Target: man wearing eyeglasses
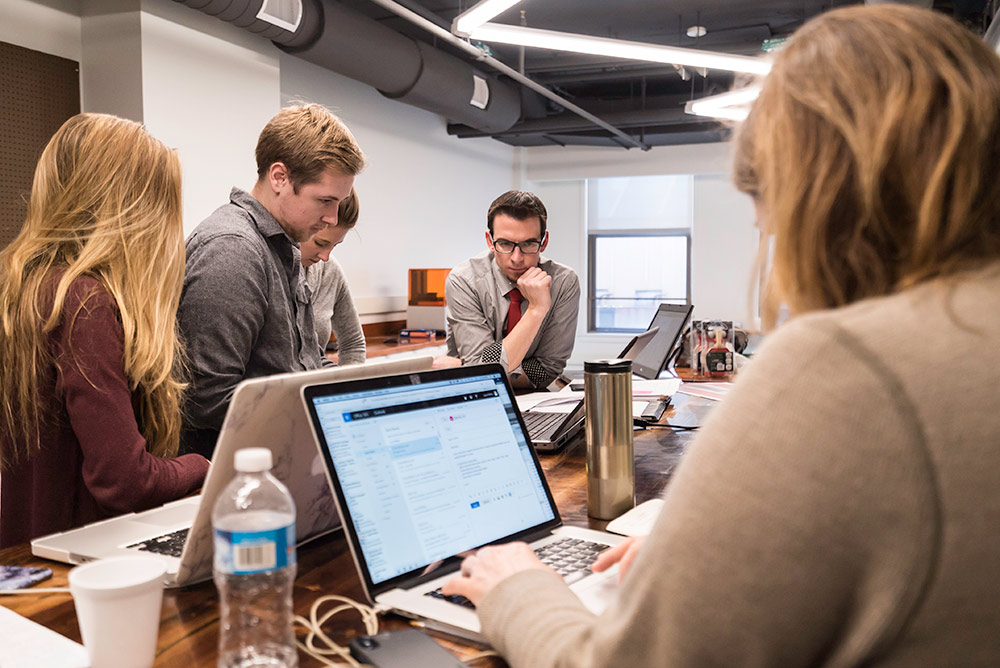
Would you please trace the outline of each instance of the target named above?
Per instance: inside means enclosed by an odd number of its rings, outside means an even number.
[[[561,374],[573,350],[576,331],[580,292],[579,278],[572,269],[541,256],[548,243],[546,206],[533,193],[510,191],[495,199],[488,210],[487,251],[464,262],[453,269],[446,282],[448,355],[461,359],[464,364],[499,363],[506,369],[515,387],[545,389]]]

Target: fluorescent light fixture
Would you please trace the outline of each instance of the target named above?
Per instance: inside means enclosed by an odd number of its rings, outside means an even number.
[[[474,30],[519,2],[521,0],[483,0],[460,14],[452,22],[452,32],[460,36],[466,37]]]
[[[720,94],[689,101],[685,104],[685,112],[689,114],[740,121],[744,120],[749,112],[749,106],[758,96],[760,92],[760,86],[751,86]]]
[[[772,65],[768,59],[629,41],[491,23],[486,23],[471,31],[469,37],[478,41],[493,42],[619,58],[686,66],[693,68],[703,68],[766,75]]]

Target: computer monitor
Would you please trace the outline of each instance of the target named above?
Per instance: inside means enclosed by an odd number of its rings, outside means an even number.
[[[693,305],[679,305],[662,303],[658,308],[649,326],[647,331],[657,330],[655,336],[632,358],[632,369],[634,374],[647,379],[656,379],[675,350],[693,309]]]

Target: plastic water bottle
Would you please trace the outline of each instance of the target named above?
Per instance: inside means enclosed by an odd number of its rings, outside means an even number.
[[[234,464],[237,474],[217,500],[212,516],[215,539],[214,577],[221,601],[218,668],[297,668],[298,660],[292,625],[293,614],[292,595],[296,571],[294,502],[285,486],[269,473],[272,463],[271,450],[264,448],[249,448],[237,451]]]

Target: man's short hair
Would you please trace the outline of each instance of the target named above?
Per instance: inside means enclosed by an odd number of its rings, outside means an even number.
[[[284,163],[289,172],[289,177],[294,187],[318,181],[324,172],[331,170],[344,175],[355,176],[365,167],[365,158],[353,135],[339,118],[320,104],[296,104],[283,109],[268,122],[259,137],[255,153],[259,178],[264,178],[269,168],[276,162]]]
[[[490,206],[488,212],[488,230],[492,238],[494,227],[494,219],[497,214],[503,214],[520,221],[533,217],[538,217],[540,221],[540,233],[539,240],[544,238],[546,231],[547,212],[545,206],[537,196],[530,192],[511,190],[496,198]]]

